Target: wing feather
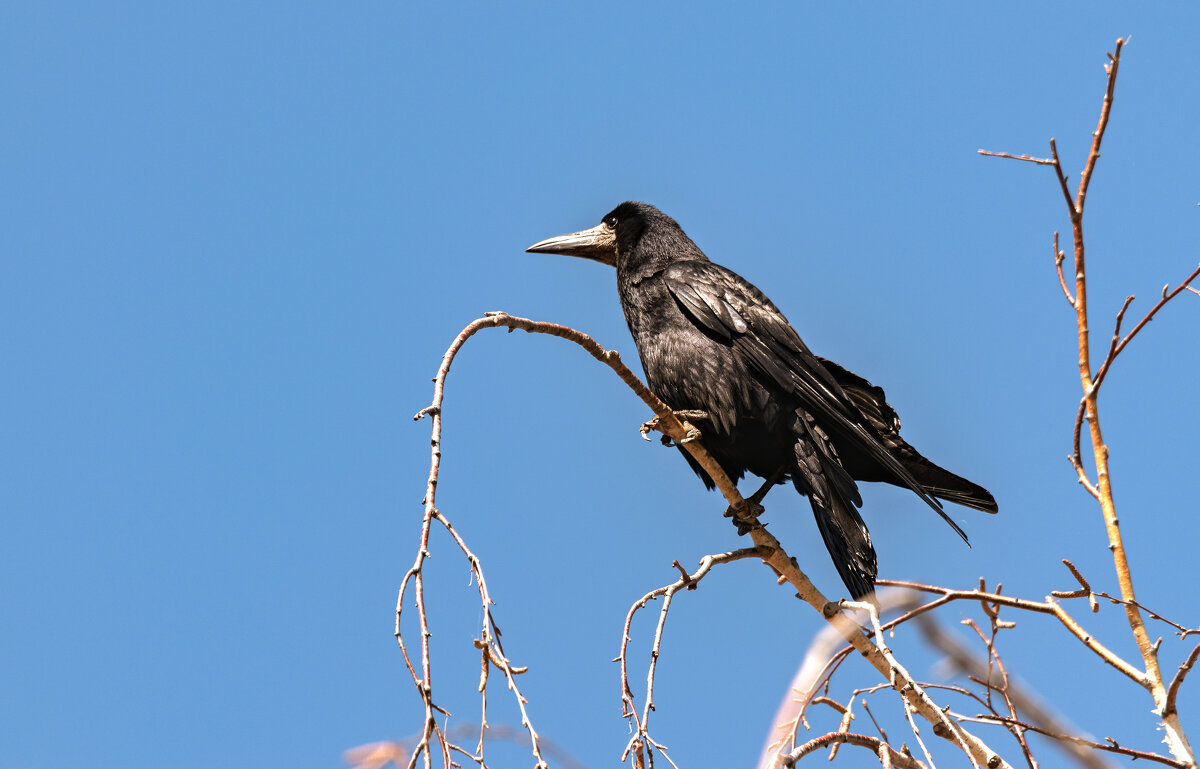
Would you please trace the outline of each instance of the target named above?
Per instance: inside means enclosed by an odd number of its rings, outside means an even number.
[[[710,262],[688,261],[672,264],[663,273],[666,286],[685,313],[696,323],[723,340],[729,341],[766,385],[776,388],[797,398],[802,408],[818,420],[822,426],[868,455],[901,483],[913,491],[934,510],[969,544],[965,532],[945,513],[940,504],[889,451],[868,420],[820,359],[810,351],[782,313],[758,289],[732,271]]]

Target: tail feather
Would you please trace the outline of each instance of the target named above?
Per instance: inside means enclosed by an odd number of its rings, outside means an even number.
[[[931,496],[988,513],[998,513],[998,506],[993,496],[986,489],[931,462],[905,441],[902,445],[893,449],[893,453]]]
[[[900,436],[900,420],[892,406],[887,403],[884,391],[867,380],[822,357],[821,363],[828,369],[891,454],[930,496],[990,513],[998,513],[998,506],[992,495],[984,488],[935,464],[923,456]],[[857,466],[855,477],[861,480],[885,481],[899,486],[906,486],[905,480],[881,473],[875,466]],[[949,521],[961,535],[961,530],[953,522]]]
[[[877,575],[877,559],[867,527],[856,509],[834,493],[826,498],[811,494],[809,499],[822,538],[838,572],[853,599],[861,599],[874,592],[874,582]]]
[[[812,416],[798,409],[792,427],[797,439],[794,445],[795,465],[792,474],[793,484],[799,493],[808,496],[822,538],[840,576],[854,600],[874,593],[874,582],[877,572],[877,559],[867,527],[855,507],[863,503],[856,483],[840,461],[834,444]]]

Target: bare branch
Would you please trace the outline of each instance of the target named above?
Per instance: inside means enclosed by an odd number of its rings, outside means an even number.
[[[1143,678],[1155,701],[1172,754],[1185,763],[1195,763],[1194,754],[1177,715],[1166,711],[1167,693],[1157,656],[1157,643],[1151,642],[1142,616],[1137,607],[1131,572],[1116,512],[1108,463],[1109,450],[1103,438],[1098,415],[1098,385],[1102,378],[1099,371],[1093,378],[1090,354],[1086,275],[1082,218],[1086,197],[1110,114],[1124,40],[1119,40],[1106,68],[1108,80],[1099,120],[1071,214],[1075,245],[1077,334],[1079,347],[1079,371],[1084,400],[1084,416],[1088,422],[1097,477],[1096,489],[1106,530],[1128,622],[1145,667]],[[1165,291],[1163,298],[1126,338],[1131,340],[1169,298]],[[1108,362],[1113,361],[1127,343],[1123,341],[1111,349]],[[1100,370],[1106,375],[1107,366]]]
[[[1134,668],[1130,664],[1110,650],[1085,631],[1053,598],[1048,596],[1047,601],[1051,606],[1056,617],[1089,648],[1109,664],[1145,688],[1149,688],[1149,681],[1145,673]]]
[[[1085,203],[1111,112],[1124,41],[1119,38],[1106,66],[1107,83],[1097,127],[1093,132],[1091,147],[1075,195],[1072,199],[1054,139],[1050,142],[1054,169],[1068,207],[1074,242],[1075,302],[1079,376],[1083,395],[1075,419],[1070,460],[1082,485],[1099,502],[1128,623],[1144,664],[1144,671],[1134,671],[1113,655],[1103,653],[1074,623],[1050,596],[1047,600],[1061,621],[1108,662],[1147,688],[1152,695],[1172,754],[1186,765],[1195,764],[1194,754],[1177,714],[1167,707],[1168,694],[1157,656],[1158,642],[1151,642],[1136,599],[1131,572],[1116,512],[1108,461],[1109,451],[1101,430],[1098,411],[1098,390],[1116,357],[1163,305],[1189,285],[1200,273],[1200,267],[1171,293],[1164,288],[1162,299],[1125,338],[1117,343],[1121,322],[1132,298],[1127,299],[1118,316],[1113,342],[1099,369],[1094,371],[1091,360],[1083,222]],[[1088,423],[1097,482],[1091,483],[1083,466],[1080,446],[1083,421]]]
[[[810,644],[798,669],[789,686],[789,695],[785,696],[772,720],[775,727],[765,740],[757,766],[761,769],[777,768],[780,755],[800,744],[799,729],[811,729],[807,718],[809,707],[824,703],[844,714],[846,708],[828,696],[830,681],[840,666],[854,650],[852,646],[844,645],[844,634],[830,624],[820,631]],[[875,596],[881,611],[903,611],[911,608],[917,603],[911,592],[887,589],[878,591]],[[855,689],[851,696],[851,703],[855,697],[878,690],[878,686],[865,689]],[[896,622],[889,622],[883,626],[885,630],[893,626]],[[940,598],[935,604],[942,605],[947,602]]]
[[[1124,316],[1136,296],[1132,295],[1127,296],[1121,308],[1117,313],[1112,337],[1109,348],[1093,381],[1093,390],[1098,388],[1116,356],[1122,348],[1119,348],[1120,332]]]
[[[1093,133],[1093,142],[1081,178],[1074,206],[1078,216],[1082,217],[1087,193],[1096,164],[1100,156],[1100,147],[1109,121],[1122,49],[1125,43],[1125,39],[1118,39],[1115,44],[1115,50],[1109,57],[1109,63],[1104,67],[1108,77],[1107,86],[1097,127]]]
[[[877,580],[877,585],[883,586],[904,587],[925,592],[940,594],[947,600],[972,600],[1053,615],[1075,636],[1102,659],[1143,687],[1148,687],[1146,676],[1092,636],[1049,595],[1043,603],[979,590],[958,590],[903,581],[887,580]]]
[[[689,575],[676,560],[672,564],[682,572],[682,576],[673,583],[650,591],[631,606],[624,624],[620,652],[616,660],[620,665],[624,717],[631,719],[634,732],[620,759],[625,762],[631,752],[637,751],[642,745],[658,745],[650,739],[648,728],[649,715],[653,709],[653,687],[664,627],[673,597],[679,590],[696,588],[699,583],[715,566],[748,558],[762,558],[767,552],[764,548],[752,547],[704,557],[695,573]],[[635,709],[627,672],[627,650],[633,618],[636,612],[658,597],[663,597],[663,604],[654,636],[646,684],[646,701],[640,719]]]
[[[935,725],[934,733],[964,748],[975,765],[988,765],[990,769],[1008,769],[1007,763],[982,741],[946,719],[941,710],[905,672],[899,675],[891,660],[853,625],[837,619],[841,613],[840,605],[829,601],[799,568],[773,535],[760,525],[746,525],[753,517],[753,509],[699,440],[693,439],[680,419],[624,365],[615,351],[606,350],[586,334],[557,324],[544,323],[500,313],[490,313],[465,327],[448,350],[435,380],[435,398],[430,408],[421,412],[434,415],[434,458],[425,502],[427,519],[433,516],[433,493],[436,488],[436,467],[441,454],[439,449],[442,397],[445,376],[455,355],[467,338],[484,328],[504,327],[560,337],[580,345],[595,358],[609,366],[653,411],[663,432],[682,446],[708,474],[734,511],[736,520],[747,529],[755,544],[770,553],[762,558],[773,570],[797,590],[797,596],[839,627],[847,641],[901,693],[921,716]],[[418,565],[424,557],[426,537],[419,548]],[[421,595],[421,576],[418,570],[416,581]],[[427,645],[427,636],[423,636],[423,650]]]
[[[961,720],[981,723],[1018,724],[1024,729],[1038,733],[1053,739],[1080,745],[1096,750],[1104,751],[1150,761],[1160,763],[1180,769],[1189,769],[1193,765],[1158,754],[1127,748],[1110,739],[1108,744],[1096,742],[1071,735],[1053,732],[1034,725],[1022,722],[1015,722],[1013,719],[986,714],[974,718],[958,716]]]
[[[1197,644],[1179,667],[1170,684],[1164,711],[1164,716],[1176,713],[1176,700],[1180,686],[1200,656],[1200,644]]]
[[[1054,165],[1055,160],[1035,157],[1026,154],[1018,155],[1002,152],[997,152],[980,149],[977,153],[984,156],[1003,158],[1034,163],[1041,165]]]
[[[1081,589],[1073,591],[1051,591],[1051,596],[1066,599],[1083,597],[1087,597],[1089,602],[1089,607],[1093,613],[1097,613],[1099,609],[1095,594],[1093,593],[1089,583],[1070,560],[1066,559],[1061,560],[1067,567],[1071,573],[1081,585]]]
[[[1128,297],[1124,305],[1118,314],[1112,342],[1109,352],[1103,362],[1093,381],[1093,388],[1097,389],[1104,380],[1113,362],[1129,343],[1154,317],[1163,307],[1185,289],[1192,290],[1190,285],[1200,274],[1200,264],[1196,269],[1191,273],[1173,290],[1168,292],[1165,287],[1161,298],[1124,338],[1117,342],[1121,325],[1121,321],[1133,297]]]
[[[868,703],[864,697],[862,704],[865,711],[880,735],[881,740],[886,743],[890,743],[890,741],[885,730],[878,722],[871,711]]]
[[[927,769],[926,765],[896,750],[886,743],[874,737],[846,732],[831,732],[808,742],[800,746],[783,758],[782,765],[791,768],[802,758],[825,747],[837,744],[847,744],[867,748],[879,755],[883,753],[887,755],[891,765],[900,769]]]
[[[890,664],[890,683],[903,695],[906,690],[914,692],[923,698],[928,698],[923,689],[894,656],[886,643],[876,604],[869,602],[859,602],[843,601],[842,605],[846,608],[861,610],[868,614],[874,634],[877,648]],[[955,729],[957,725],[945,716],[943,710],[938,710],[936,719],[930,719],[935,734],[959,744],[976,769],[982,766],[965,741],[964,734]],[[903,698],[905,713],[915,736],[931,765],[933,761],[920,736],[920,732],[911,717],[910,707],[913,703],[907,698]],[[983,763],[990,766],[993,758]],[[903,682],[903,687],[898,686],[898,682]]]
[[[1133,605],[1140,611],[1145,612],[1150,618],[1164,623],[1175,629],[1176,633],[1182,640],[1190,636],[1200,634],[1200,628],[1188,628],[1153,611],[1140,602],[1134,601]],[[1092,598],[1104,598],[1117,605],[1124,605],[1129,602],[1103,591],[1092,593]]]
[[[1065,253],[1059,248],[1059,234],[1056,230],[1054,234],[1054,241],[1053,246],[1056,271],[1060,284],[1060,286],[1069,304],[1074,308],[1076,304],[1075,296],[1073,297],[1067,284],[1063,270],[1063,265],[1065,258]]]
[[[1071,220],[1073,223],[1082,216],[1082,210],[1077,210],[1069,190],[1069,183],[1066,175],[1063,169],[1058,153],[1055,138],[1050,138],[1050,144],[1053,160],[1053,165],[1060,188],[1063,194],[1070,212]]]
[[[944,654],[951,665],[975,680],[987,675],[987,664],[970,651],[955,635],[949,632],[931,615],[920,616],[917,624],[922,635],[931,646]],[[1044,730],[1061,733],[1072,733],[1078,730],[1064,718],[1053,711],[1021,686],[1010,683],[1009,694],[1018,711],[1030,722]],[[1053,743],[1086,769],[1112,769],[1112,765],[1091,751],[1069,742]],[[960,687],[945,687],[971,698],[986,708],[987,702],[975,693]]]

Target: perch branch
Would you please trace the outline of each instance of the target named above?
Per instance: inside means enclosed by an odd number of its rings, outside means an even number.
[[[434,464],[426,497],[426,515],[432,516],[432,492],[436,487],[436,464],[440,459],[441,394],[445,376],[454,355],[466,339],[485,328],[502,327],[552,335],[578,344],[595,358],[609,366],[651,409],[658,420],[656,427],[687,451],[713,480],[733,510],[735,520],[743,524],[753,519],[753,509],[699,440],[684,440],[690,437],[685,424],[624,365],[616,351],[606,350],[586,334],[557,324],[539,322],[502,313],[490,313],[466,326],[447,352],[435,383],[435,397],[432,405],[418,413],[417,418],[432,413],[435,423],[434,444]],[[761,526],[748,526],[754,545],[769,553],[762,558],[781,579],[790,583],[797,590],[797,596],[839,627],[844,637],[905,699],[923,718],[933,725],[934,734],[963,747],[974,765],[997,769],[1011,769],[1002,757],[981,740],[947,718],[929,696],[902,668],[897,670],[883,653],[858,626],[844,617],[841,604],[829,601],[800,569],[795,559],[789,556],[774,536]],[[418,564],[423,563],[424,539],[418,555]],[[428,639],[423,635],[423,649]]]

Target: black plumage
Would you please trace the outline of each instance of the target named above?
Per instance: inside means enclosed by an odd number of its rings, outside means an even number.
[[[877,570],[876,555],[866,526],[856,509],[863,504],[855,481],[879,481],[909,488],[937,512],[966,540],[966,535],[942,509],[939,499],[994,513],[998,507],[987,490],[930,462],[899,436],[900,422],[881,388],[809,350],[781,312],[761,291],[732,271],[710,261],[672,218],[646,203],[625,202],[608,214],[597,227],[536,243],[528,251],[584,256],[616,267],[620,301],[652,390],[673,409],[704,413],[690,420],[700,428],[704,445],[730,477],[737,481],[747,472],[763,477],[790,479],[798,492],[809,498],[821,535],[847,588],[855,599],[872,593]],[[685,451],[688,462],[710,490],[715,484]]]

